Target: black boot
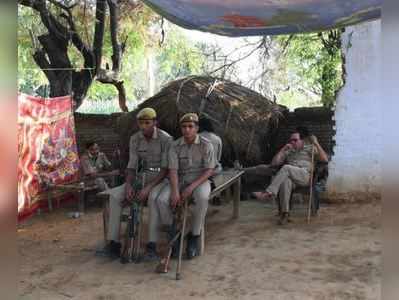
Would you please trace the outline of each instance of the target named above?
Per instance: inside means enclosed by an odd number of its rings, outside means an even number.
[[[146,253],[143,258],[143,261],[147,262],[158,261],[159,259],[159,257],[156,250],[156,243],[154,242],[149,242],[146,246]]]
[[[186,249],[187,259],[191,259],[197,256],[199,256],[199,235],[195,236],[190,232],[187,236],[187,247]]]
[[[111,256],[116,258],[120,257],[121,245],[121,243],[119,242],[111,241],[110,244],[110,252]]]

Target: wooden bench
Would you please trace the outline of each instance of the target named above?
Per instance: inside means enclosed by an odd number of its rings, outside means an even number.
[[[70,192],[76,195],[78,202],[78,208],[77,206],[79,212],[84,212],[85,206],[84,200],[87,192],[96,190],[99,188],[95,185],[86,185],[84,181],[80,181],[78,182],[74,182],[66,184],[62,184],[50,185],[47,191],[47,195],[48,207],[49,211],[53,211],[53,207],[52,203],[54,199],[57,199],[58,205],[59,208],[59,198],[56,197],[60,193]]]
[[[231,190],[231,196],[227,192],[227,197],[232,196],[233,200],[233,218],[235,219],[239,217],[239,209],[241,190],[241,177],[244,173],[244,171],[232,170],[226,170],[214,176],[213,180],[216,186],[211,192],[209,200],[211,200],[216,197],[221,195],[222,192]]]
[[[244,173],[244,171],[234,170],[226,170],[214,176],[213,180],[216,186],[211,192],[209,200],[219,196],[224,192],[226,200],[231,197],[233,202],[233,219],[238,219],[240,212],[239,212],[241,197],[241,177]],[[201,229],[200,244],[200,255],[203,255],[205,249],[206,221],[202,230]]]
[[[239,212],[241,189],[241,177],[244,173],[244,171],[230,170],[223,171],[215,176],[213,180],[216,186],[211,192],[209,200],[213,199],[215,197],[220,196],[225,191],[225,197],[228,198],[232,197],[233,205],[233,219],[239,218]],[[104,238],[104,242],[107,243],[107,235],[109,220],[109,195],[105,194],[97,194],[97,198],[98,197],[103,200],[103,218]],[[205,247],[205,223],[201,236],[200,254],[202,255],[204,251]],[[121,222],[127,221],[127,215],[122,214],[121,218]]]
[[[52,184],[48,185],[47,194],[48,207],[49,211],[53,211],[53,207],[52,203],[54,199],[57,199],[57,206],[60,207],[58,195],[68,192],[74,193],[77,197],[78,201],[78,212],[84,212],[85,208],[85,198],[87,193],[91,191],[95,191],[99,189],[97,185],[93,182],[95,177],[89,178],[83,178],[79,181],[63,184]],[[111,186],[115,186],[116,178],[119,174],[119,170],[113,170],[113,171],[96,174],[98,175],[96,177],[110,178],[109,179]]]

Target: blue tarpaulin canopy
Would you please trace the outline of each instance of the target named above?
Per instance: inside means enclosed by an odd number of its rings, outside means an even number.
[[[231,36],[268,35],[286,34],[304,32],[319,31],[356,24],[361,22],[380,18],[382,0],[143,0],[146,4],[168,20],[187,29],[194,29],[222,35]]]

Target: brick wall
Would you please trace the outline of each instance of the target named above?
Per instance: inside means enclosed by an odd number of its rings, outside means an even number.
[[[75,113],[76,138],[78,146],[78,150],[81,155],[85,150],[85,146],[86,142],[93,140],[98,143],[102,151],[111,159],[113,151],[114,151],[119,141],[119,137],[116,131],[116,124],[119,113],[109,115],[97,114],[87,114]]]
[[[302,125],[307,126],[311,132],[317,136],[322,146],[328,154],[332,155],[334,130],[333,129],[333,112],[329,109],[321,107],[313,108],[301,108],[297,109],[293,112],[286,112],[283,119],[281,119],[272,142],[269,160],[287,141],[290,134],[297,126]],[[99,144],[102,150],[110,159],[119,141],[119,137],[116,128],[117,120],[119,113],[109,115],[91,114],[85,114],[75,113],[75,119],[77,140],[79,153],[84,152],[86,142],[93,139]]]
[[[294,131],[297,126],[306,126],[309,130],[312,133],[317,137],[324,150],[331,156],[333,152],[334,142],[333,138],[335,134],[334,129],[334,123],[333,118],[334,112],[330,109],[322,107],[313,107],[309,108],[299,108],[291,112],[286,112],[283,119],[280,121],[276,135],[274,139],[273,152],[274,153],[288,141],[290,134]]]

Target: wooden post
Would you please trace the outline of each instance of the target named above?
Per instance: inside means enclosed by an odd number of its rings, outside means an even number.
[[[233,194],[233,219],[235,219],[239,218],[239,208],[240,202],[241,184],[241,177],[239,177],[234,185]]]
[[[225,202],[228,203],[232,200],[234,188],[234,185],[231,186],[225,190]]]
[[[206,227],[206,218],[204,221],[203,227],[201,231],[200,238],[200,249],[199,254],[201,257],[204,253],[205,247],[205,243]]]
[[[47,194],[48,205],[48,209],[50,213],[53,209],[52,204],[52,188],[49,188],[49,190]]]
[[[104,239],[104,243],[107,244],[108,240],[107,241],[107,236],[109,225],[109,194],[101,196],[101,197],[103,201],[103,221]]]
[[[85,196],[85,184],[82,182],[81,182],[77,191],[78,191],[78,210],[79,212],[84,213],[85,207],[85,202],[84,204]]]

